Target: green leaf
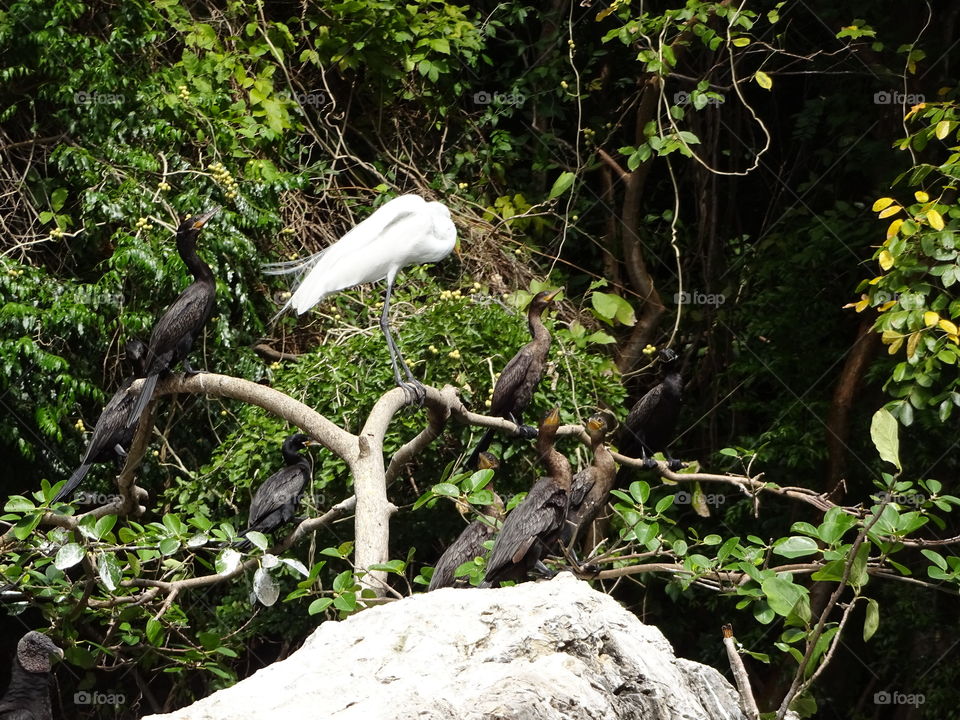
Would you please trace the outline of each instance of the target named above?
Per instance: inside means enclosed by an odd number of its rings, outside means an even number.
[[[863,638],[865,642],[870,640],[878,628],[879,624],[879,607],[878,603],[875,599],[869,598],[867,606],[865,616],[863,631]]]
[[[157,619],[152,617],[147,620],[146,627],[146,636],[151,645],[158,646],[162,644],[163,632],[163,628],[162,623]]]
[[[548,195],[548,199],[553,199],[565,193],[573,184],[576,176],[573,172],[566,171],[566,172],[561,173],[554,183]]]
[[[455,485],[451,483],[440,483],[433,486],[432,491],[438,495],[450,497],[459,497],[460,493],[460,489]]]
[[[765,578],[761,584],[761,588],[767,599],[768,603],[775,613],[783,617],[789,617],[794,614],[806,621],[810,619],[810,610],[808,592],[805,588],[794,583],[785,577],[777,576]]]
[[[54,562],[54,566],[58,569],[65,570],[78,564],[84,558],[84,550],[78,543],[70,543],[61,547],[57,553]]]
[[[9,497],[4,506],[4,511],[9,512],[23,513],[34,510],[36,506],[30,499],[19,495],[14,495]]]
[[[253,587],[253,591],[255,596],[262,605],[269,607],[275,604],[279,596],[279,588],[267,569],[263,567],[259,567],[254,574]]]
[[[100,553],[97,558],[98,573],[101,580],[108,591],[112,592],[117,589],[122,578],[122,571],[118,561],[112,553]]]
[[[62,208],[68,195],[68,192],[66,188],[59,188],[51,193],[51,207],[54,212],[59,212]]]
[[[762,71],[757,71],[754,76],[754,80],[764,89],[769,90],[772,88],[773,82],[769,75]]]
[[[326,610],[333,602],[333,598],[318,598],[312,602],[308,608],[308,615],[316,615]]]
[[[353,571],[347,570],[338,574],[335,578],[332,585],[332,589],[336,592],[340,593],[354,586]]]
[[[218,574],[225,574],[234,571],[240,564],[242,560],[242,555],[236,550],[232,548],[224,548],[218,555],[215,562],[215,569]]]
[[[386,563],[382,563],[374,564],[369,567],[370,570],[376,570],[389,572],[399,574],[403,574],[406,566],[405,562],[401,560],[392,560]]]
[[[798,536],[791,536],[774,542],[773,553],[784,557],[791,558],[801,557],[817,553],[820,548],[814,540],[808,537]]]
[[[248,532],[245,537],[256,547],[262,551],[265,551],[269,545],[269,540],[263,533],[253,530]]]
[[[902,470],[899,455],[898,427],[896,419],[886,408],[882,408],[873,415],[870,432],[872,440],[881,458],[895,465],[898,470]]]

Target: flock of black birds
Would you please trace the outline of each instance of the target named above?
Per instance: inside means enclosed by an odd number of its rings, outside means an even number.
[[[561,417],[557,407],[547,412],[536,429],[520,424],[544,373],[552,338],[541,317],[560,291],[539,292],[528,305],[527,320],[532,339],[512,357],[496,381],[489,414],[514,422],[521,437],[536,438],[537,455],[547,473],[536,481],[520,504],[508,514],[490,482],[486,488],[494,498],[437,561],[428,589],[470,586],[456,571],[464,564],[486,555],[486,542],[494,538],[481,587],[493,587],[504,581],[523,582],[532,574],[552,575],[542,560],[557,549],[577,562],[574,546],[598,517],[615,485],[626,480],[627,466],[618,471],[606,441],[615,421],[609,412],[591,415],[585,427],[594,457],[591,464],[574,475],[566,456],[554,447]],[[159,380],[181,363],[186,374],[196,374],[187,357],[214,310],[216,287],[212,270],[196,253],[197,236],[219,207],[181,222],[176,232],[177,251],[194,279],[157,321],[147,344],[131,339],[124,352],[134,374],[124,380],[99,417],[80,465],[53,499],[61,502],[79,486],[92,464],[124,459]],[[652,455],[665,450],[673,436],[680,409],[682,385],[675,352],[669,349],[659,352],[664,378],[633,406],[617,435],[617,447],[624,456],[641,458],[649,468],[655,464]],[[241,550],[249,546],[248,532],[271,532],[294,519],[300,500],[313,475],[311,459],[301,452],[313,441],[299,432],[286,438],[281,446],[285,466],[262,483],[252,499],[247,526],[236,543]],[[19,641],[9,688],[0,701],[0,720],[45,720],[51,716],[48,688],[51,656],[64,656],[48,637],[31,630]],[[428,231],[436,235],[432,246],[420,251],[428,261],[453,248],[448,211],[438,203],[428,203]],[[468,460],[468,467],[496,470],[499,460],[487,451],[495,431],[488,429]],[[397,216],[385,222],[388,230],[373,238],[378,243],[399,220],[410,220],[412,213],[396,202]],[[401,258],[405,265],[418,261],[408,253]],[[422,393],[410,393],[411,401],[423,401]],[[398,384],[408,390],[410,386],[395,372]],[[392,284],[396,266],[384,274]],[[387,338],[386,310],[381,324]],[[680,464],[670,458],[670,467],[675,470]],[[133,389],[135,381],[143,379],[138,391]]]

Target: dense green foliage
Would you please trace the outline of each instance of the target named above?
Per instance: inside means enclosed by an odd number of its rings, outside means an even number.
[[[81,458],[88,428],[126,370],[117,359],[126,339],[147,336],[157,315],[189,281],[171,240],[178,217],[219,204],[224,208],[201,236],[200,252],[217,276],[217,312],[193,354],[199,367],[271,385],[354,433],[393,379],[377,325],[382,288],[360,288],[330,298],[307,319],[268,323],[287,287],[260,274],[259,263],[316,251],[398,192],[421,192],[451,205],[462,251],[434,268],[408,268],[394,298],[393,325],[414,372],[429,385],[454,385],[471,408],[482,413],[496,373],[528,337],[521,309],[541,287],[565,286],[564,304],[546,322],[555,335],[550,364],[527,420],[556,404],[571,424],[606,406],[619,415],[655,381],[639,349],[670,344],[682,355],[687,402],[673,453],[705,472],[752,477],[758,484],[673,483],[635,472],[617,492],[601,565],[624,576],[594,582],[660,625],[682,653],[722,667],[716,625],[730,621],[751,654],[761,710],[776,710],[796,674],[809,678],[834,642],[837,656],[797,703],[817,717],[875,717],[874,691],[920,693],[927,717],[960,718],[944,687],[956,686],[956,588],[955,420],[960,407],[957,246],[960,119],[950,62],[958,10],[883,3],[610,3],[287,2],[206,4],[16,0],[0,11],[0,383],[3,522],[10,524],[0,572],[27,594],[6,609],[33,627],[53,625],[78,680],[61,680],[64,698],[80,687],[125,692],[125,717],[198,698],[289,651],[320,621],[360,609],[350,523],[335,523],[274,557],[267,538],[255,537],[256,573],[138,604],[152,581],[205,576],[234,566],[243,556],[224,546],[243,527],[251,493],[277,466],[286,423],[255,405],[190,396],[160,401],[156,432],[136,480],[151,493],[144,517],[86,517],[73,532],[41,521],[54,490]],[[451,501],[484,505],[483,481],[460,464],[480,433],[452,424],[391,486],[390,582],[400,595],[420,589],[437,557],[462,526]],[[325,450],[313,450],[316,480],[300,512],[315,517],[353,493],[347,465]],[[525,442],[500,438],[497,490],[515,504],[540,470]],[[396,415],[385,440],[388,456],[424,428],[424,412]],[[113,469],[98,465],[83,486],[90,494],[114,494]],[[786,486],[829,495],[830,509],[785,495]],[[296,358],[265,361],[250,348],[263,340]],[[564,439],[560,446],[579,466],[590,460],[580,443]],[[653,561],[677,565],[673,573],[633,570]],[[136,665],[140,678],[117,679],[106,670]],[[19,634],[20,620],[7,618],[3,636]],[[71,708],[70,717],[94,716],[95,708]],[[841,604],[823,609],[838,586]]]

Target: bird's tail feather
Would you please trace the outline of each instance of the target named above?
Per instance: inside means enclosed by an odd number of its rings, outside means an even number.
[[[307,257],[288,261],[265,263],[261,265],[261,269],[264,274],[271,275],[278,275],[301,274],[314,266],[327,251],[328,248]]]
[[[159,376],[155,374],[147,376],[141,388],[139,397],[137,398],[137,402],[126,423],[126,427],[134,427],[142,416],[147,405],[151,399]]]
[[[77,468],[63,487],[52,500],[52,502],[60,502],[71,493],[75,490],[77,486],[81,483],[91,466],[89,463],[83,463]]]

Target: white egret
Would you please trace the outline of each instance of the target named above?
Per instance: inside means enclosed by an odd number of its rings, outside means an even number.
[[[307,258],[264,265],[266,274],[297,274],[305,275],[277,316],[291,308],[300,316],[331,294],[361,284],[386,279],[387,287],[380,325],[388,345],[396,383],[421,403],[425,394],[422,384],[414,377],[400,354],[390,333],[388,315],[391,295],[397,272],[404,266],[438,261],[450,254],[456,244],[456,230],[447,207],[439,202],[428,202],[418,195],[410,194],[390,200],[329,247]],[[408,382],[404,382],[400,376],[399,365],[404,369]]]

